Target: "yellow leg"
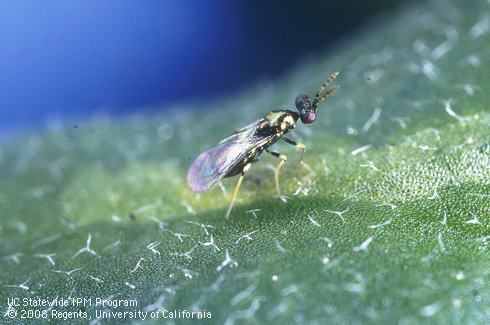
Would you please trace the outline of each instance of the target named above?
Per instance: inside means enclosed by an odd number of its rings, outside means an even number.
[[[300,143],[296,143],[296,146],[301,149],[300,157],[299,159],[299,163],[303,163],[303,160],[306,147],[304,144]]]
[[[310,166],[306,164],[303,160],[305,151],[306,150],[306,146],[302,143],[297,142],[288,138],[283,137],[282,139],[289,144],[293,145],[300,149],[301,150],[299,162],[302,166],[310,172],[310,174],[314,175],[316,174]]]
[[[304,154],[306,147],[303,143],[300,143],[285,137],[282,138],[282,140],[289,144],[296,146],[296,147],[301,149],[301,152],[300,156],[299,163],[302,163],[304,155]]]
[[[303,161],[301,159],[300,163],[305,169],[309,171],[309,172],[312,176],[316,175],[316,174],[312,168]]]
[[[245,174],[245,172],[249,170],[251,166],[251,164],[247,164],[243,169],[240,175],[236,186],[234,192],[229,206],[227,211],[225,215],[225,218],[228,219],[234,204],[242,182]]]
[[[280,187],[279,176],[280,170],[284,164],[287,160],[288,159],[287,156],[279,153],[267,150],[267,152],[276,157],[280,159],[282,159],[281,160],[277,166],[274,171],[275,179],[275,181],[276,191],[279,196],[281,194]]]

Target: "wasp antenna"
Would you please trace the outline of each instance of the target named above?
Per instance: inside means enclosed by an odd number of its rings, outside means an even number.
[[[324,82],[320,87],[317,93],[316,92],[315,99],[316,99],[320,97],[320,95],[326,87],[327,86],[327,82]]]
[[[335,86],[337,87],[330,88],[326,90],[324,94],[320,97],[318,98],[318,102],[320,102],[324,101],[327,97],[335,92],[339,87],[340,86]]]
[[[329,84],[335,80],[339,74],[339,71],[335,71],[337,72],[332,73],[326,82],[326,84]]]
[[[315,98],[319,98],[321,94],[326,88],[326,87],[336,79],[339,73],[339,71],[332,73],[329,77],[320,87],[318,91],[315,96]]]

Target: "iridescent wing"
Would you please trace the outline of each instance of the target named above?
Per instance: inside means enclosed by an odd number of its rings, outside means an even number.
[[[219,142],[217,145],[201,153],[193,163],[190,168],[187,175],[187,180],[189,185],[194,192],[201,192],[209,189],[213,187],[244,159],[252,149],[267,143],[270,137],[259,137],[255,135],[256,128],[262,120],[262,118],[242,128],[235,133]]]
[[[219,144],[231,142],[240,141],[241,139],[245,139],[252,135],[255,131],[257,126],[263,119],[259,119],[249,124],[244,127],[237,130],[232,134],[218,143]]]

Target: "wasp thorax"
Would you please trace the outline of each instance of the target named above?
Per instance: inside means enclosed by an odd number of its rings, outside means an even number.
[[[289,116],[287,116],[283,119],[283,123],[284,123],[289,127],[294,126],[295,122],[293,118],[294,117],[287,115]]]
[[[288,115],[284,117],[278,127],[279,129],[279,131],[284,131],[286,130],[295,128],[295,121],[293,117],[289,115]]]

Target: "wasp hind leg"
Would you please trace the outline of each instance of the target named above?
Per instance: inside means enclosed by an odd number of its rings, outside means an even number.
[[[314,175],[316,174],[312,168],[303,161],[304,154],[306,149],[306,145],[303,144],[290,139],[285,137],[281,138],[281,139],[287,143],[297,147],[297,148],[301,149],[301,152],[299,162],[302,166],[310,172],[310,174]]]
[[[268,153],[280,159],[282,159],[281,160],[274,170],[275,179],[275,183],[277,195],[281,195],[279,178],[279,174],[282,167],[287,160],[288,158],[286,155],[282,154],[272,151],[266,150]]]
[[[245,172],[249,170],[251,166],[251,163],[247,164],[247,166],[246,164],[242,170],[236,185],[232,198],[227,211],[225,215],[225,218],[228,219],[235,202],[238,193],[245,174]]]

